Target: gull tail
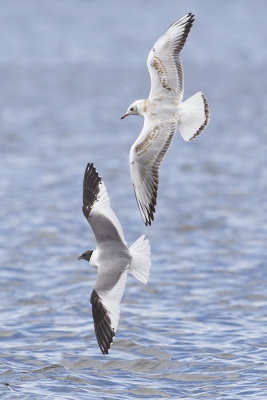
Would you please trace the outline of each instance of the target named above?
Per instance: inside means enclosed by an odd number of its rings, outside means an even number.
[[[193,139],[201,133],[207,125],[209,121],[209,109],[207,101],[205,97],[202,92],[198,92],[192,96],[188,99],[180,104],[178,108],[178,128],[182,136],[185,141],[189,141]]]
[[[132,257],[132,260],[129,269],[132,275],[141,282],[146,284],[148,280],[150,272],[151,265],[151,261],[150,254],[151,254],[149,240],[145,239],[145,235],[142,235],[134,242],[130,248],[130,252]]]

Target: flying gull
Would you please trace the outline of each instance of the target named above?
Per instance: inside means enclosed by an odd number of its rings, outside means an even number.
[[[83,213],[90,225],[94,233],[97,245],[96,250],[87,250],[77,259],[84,259],[91,263],[91,265],[97,268],[97,279],[92,292],[90,302],[91,300],[95,332],[98,344],[103,354],[107,354],[113,341],[118,326],[120,311],[120,304],[126,284],[127,273],[130,271],[134,277],[144,283],[148,281],[151,266],[149,241],[143,235],[136,240],[129,248],[126,243],[120,223],[117,217],[111,208],[107,190],[93,164],[89,163],[86,168],[84,176],[83,187]]]
[[[157,196],[159,176],[159,167],[170,145],[175,133],[178,128],[184,140],[189,142],[201,133],[209,122],[209,110],[207,101],[202,92],[198,92],[182,103],[183,93],[183,70],[180,55],[194,20],[194,14],[188,13],[172,25],[156,42],[148,55],[147,64],[151,80],[151,88],[148,100],[136,100],[122,117],[122,119],[129,115],[139,115],[144,117],[143,129],[131,148],[129,161],[132,180],[137,201],[141,214],[146,225],[150,225],[154,217]]]

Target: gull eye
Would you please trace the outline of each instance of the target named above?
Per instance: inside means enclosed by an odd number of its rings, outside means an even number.
[[[132,107],[131,106],[130,111],[134,111],[134,108]]]

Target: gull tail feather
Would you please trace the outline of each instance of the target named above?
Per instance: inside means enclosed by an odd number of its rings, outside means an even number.
[[[132,260],[129,269],[132,275],[141,282],[146,284],[149,278],[150,271],[151,265],[151,260],[150,256],[151,252],[150,247],[149,240],[145,239],[145,235],[142,235],[134,242],[130,248],[130,252],[132,257]]]
[[[201,133],[207,125],[209,121],[209,109],[207,101],[205,97],[202,92],[198,92],[192,96],[188,99],[180,104],[178,108],[178,128],[182,136],[185,141],[189,141],[193,139]]]

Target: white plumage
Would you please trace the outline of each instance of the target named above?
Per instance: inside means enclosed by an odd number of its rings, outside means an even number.
[[[179,129],[184,140],[189,141],[199,135],[208,123],[209,115],[208,103],[205,97],[200,91],[184,102],[182,102],[184,88],[183,83],[183,71],[180,54],[194,20],[194,16],[189,13],[176,22],[158,39],[148,55],[147,64],[151,80],[151,88],[148,100],[139,100],[133,103],[122,117],[123,118],[129,115],[140,115],[144,117],[144,126],[139,136],[131,148],[130,155],[130,166],[131,176],[138,205],[145,224],[150,224],[154,217],[157,196],[160,165],[170,145],[177,128]]]
[[[95,168],[93,164],[88,164],[85,171],[83,185],[83,212],[91,227],[95,235],[97,246],[95,251],[88,250],[81,255],[78,259],[84,259],[88,261],[97,268],[97,279],[91,297],[92,310],[96,337],[100,348],[103,354],[107,354],[113,341],[118,325],[120,313],[120,305],[126,283],[127,276],[129,271],[138,279],[143,283],[147,283],[151,266],[149,241],[142,236],[129,248],[124,238],[122,228],[118,219],[114,212],[111,208],[109,198],[105,186]]]

